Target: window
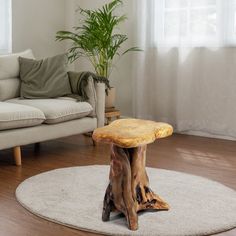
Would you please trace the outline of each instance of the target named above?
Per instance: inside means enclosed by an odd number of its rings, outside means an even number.
[[[0,0],[0,54],[9,53],[11,52],[11,0]]]
[[[236,0],[155,0],[155,7],[156,11],[155,18],[157,28],[156,33],[156,40],[158,44],[181,45],[197,45],[201,46],[214,45],[229,45],[236,44]]]

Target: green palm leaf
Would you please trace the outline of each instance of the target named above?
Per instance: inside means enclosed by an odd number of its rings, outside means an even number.
[[[94,68],[95,72],[99,75],[108,78],[111,72],[114,65],[113,62],[115,57],[120,57],[132,51],[142,51],[137,47],[132,47],[127,49],[122,53],[120,53],[121,47],[128,38],[126,35],[117,33],[120,25],[123,22],[127,19],[126,15],[117,16],[115,13],[116,9],[123,4],[122,0],[114,0],[99,9],[95,10],[91,10],[79,8],[78,11],[82,17],[82,23],[78,26],[74,27],[74,32],[66,31],[58,31],[56,35],[56,40],[61,41],[65,40],[69,40],[72,44],[67,53],[69,62],[73,62],[81,57],[85,57],[89,59]]]

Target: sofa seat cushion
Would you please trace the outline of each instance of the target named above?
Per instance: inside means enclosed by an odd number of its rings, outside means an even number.
[[[76,100],[67,98],[47,99],[21,99],[17,98],[17,99],[6,100],[10,103],[21,104],[34,107],[40,109],[44,114],[46,118],[47,119],[43,122],[49,124],[54,124],[63,122],[80,118],[87,116],[91,113],[93,109],[91,105],[89,103],[85,102],[77,102]]]
[[[0,130],[16,129],[17,128],[29,127],[39,125],[44,122],[45,118],[45,117],[42,111],[36,108],[28,106],[17,104],[13,104],[4,102],[0,102]]]

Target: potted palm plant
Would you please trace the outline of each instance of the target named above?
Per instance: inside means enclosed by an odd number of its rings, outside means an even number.
[[[121,45],[128,39],[127,35],[118,33],[118,29],[119,25],[127,19],[126,15],[117,16],[114,11],[123,3],[122,0],[114,0],[109,3],[96,10],[78,9],[82,17],[79,26],[74,27],[74,32],[66,31],[59,31],[56,35],[56,39],[60,41],[65,40],[70,40],[72,44],[67,53],[69,62],[73,62],[81,57],[86,57],[89,61],[93,67],[96,74],[103,77],[109,78],[114,67],[115,63],[115,59],[122,56],[131,51],[140,51],[140,49],[136,47],[132,47],[125,50],[126,51],[121,52]],[[114,99],[114,88],[108,91],[106,99],[106,107],[111,107],[115,102],[108,99]]]

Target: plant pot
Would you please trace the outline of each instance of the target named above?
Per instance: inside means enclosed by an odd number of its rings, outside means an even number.
[[[116,92],[114,87],[111,87],[111,89],[108,89],[108,93],[105,98],[105,108],[111,108],[115,106],[115,97],[116,93],[114,92]]]

